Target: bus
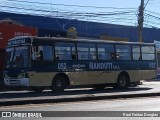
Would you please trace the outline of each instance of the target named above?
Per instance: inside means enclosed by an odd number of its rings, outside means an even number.
[[[0,20],[0,91],[6,90],[6,87],[4,85],[3,74],[5,62],[5,53],[6,55],[5,51],[7,50],[5,50],[9,39],[10,39],[16,36],[36,36],[38,31],[37,32],[37,28],[26,26],[25,26],[18,22],[11,20],[8,19],[4,20]]]
[[[109,85],[115,88],[126,88],[133,84],[137,84],[140,80],[149,79],[156,77],[156,53],[155,44],[149,43],[122,42],[118,42],[102,40],[79,39],[75,39],[56,37],[47,37],[21,36],[9,40],[8,45],[6,49],[6,63],[4,73],[4,81],[5,85],[12,87],[12,86],[19,87],[23,86],[31,89],[37,92],[41,92],[45,89],[50,89],[54,92],[62,92],[65,88],[73,86],[86,86],[88,85],[93,87],[96,89],[103,89]]]

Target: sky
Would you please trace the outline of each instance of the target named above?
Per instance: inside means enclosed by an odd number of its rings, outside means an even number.
[[[138,22],[137,23],[138,13],[138,8],[141,2],[141,0],[0,0],[0,10],[2,11],[15,12],[29,14],[33,14],[46,16],[64,18],[71,19],[75,19],[87,21],[104,22],[102,23],[119,24],[133,26],[137,26]],[[144,0],[145,6],[144,22],[144,26],[149,27],[156,27],[160,28],[160,1],[158,0]]]
[[[131,7],[136,7],[140,4],[140,0],[89,0],[91,1],[87,0],[89,1],[85,0],[51,0],[52,2],[52,3],[67,4],[77,5],[90,6],[105,7],[128,7],[126,8],[130,7],[133,8]],[[130,2],[129,4],[127,3]]]

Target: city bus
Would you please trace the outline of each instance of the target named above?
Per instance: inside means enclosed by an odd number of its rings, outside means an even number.
[[[108,41],[104,40],[78,39],[74,39],[57,37],[37,37],[26,36],[22,37],[17,37],[9,40],[8,45],[6,49],[6,63],[4,73],[4,82],[6,86],[25,87],[30,88],[36,92],[40,92],[46,89],[50,89],[54,92],[62,92],[65,88],[73,86],[86,86],[88,85],[93,87],[96,89],[103,89],[109,85],[115,88],[126,88],[133,84],[137,84],[140,80],[149,79],[156,77],[156,52],[155,45],[151,43],[120,42]]]

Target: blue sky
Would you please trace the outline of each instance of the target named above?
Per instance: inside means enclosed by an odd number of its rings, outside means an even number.
[[[38,0],[0,0],[0,10],[12,12],[41,15],[52,16],[61,17],[69,19],[75,19],[89,21],[103,22],[106,23],[117,24],[128,25],[137,26],[137,20],[138,8],[140,4],[141,0],[89,0]],[[159,0],[145,0],[145,4],[148,1],[148,3],[145,9],[145,13],[144,20],[145,20],[144,25],[148,27],[160,27],[160,2]],[[77,7],[79,6],[96,6],[94,7]],[[23,2],[21,1],[34,2],[36,2],[34,3],[29,3]],[[48,3],[46,4],[40,4],[36,3],[37,2],[44,3]],[[79,5],[77,6],[64,6],[66,5]],[[13,7],[17,7],[20,9],[11,8]],[[101,7],[99,8],[94,8],[96,7]],[[119,8],[124,8],[122,9],[117,9]],[[59,5],[59,4],[63,4],[64,5]],[[114,7],[115,8],[110,8],[110,7]],[[46,11],[50,11],[51,12],[46,12]],[[125,12],[129,12],[130,13],[125,13]],[[5,6],[9,6],[9,8],[7,7]],[[100,8],[103,7],[105,8]],[[132,8],[134,9],[129,9]]]
[[[141,0],[34,0],[35,1],[47,2],[48,3],[52,2],[54,4],[62,4],[75,5],[90,6],[105,7],[112,7],[127,8],[138,8],[138,7],[140,4]],[[147,5],[146,9],[156,12],[159,12],[156,10],[160,10],[159,8],[160,2],[159,0],[149,0]],[[145,4],[147,1],[148,0],[145,0]],[[33,1],[33,0],[32,0],[29,1]]]
[[[70,4],[75,5],[81,5],[90,6],[109,7],[128,7],[126,8],[131,7],[136,7],[140,4],[140,0],[89,0],[91,1],[87,0],[89,1],[85,0],[51,0],[53,4],[54,3],[68,4],[72,5]]]

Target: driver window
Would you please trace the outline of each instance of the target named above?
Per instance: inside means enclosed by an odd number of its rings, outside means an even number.
[[[33,46],[32,49],[32,60],[45,61],[49,61],[54,60],[54,54],[53,47],[51,46]]]

